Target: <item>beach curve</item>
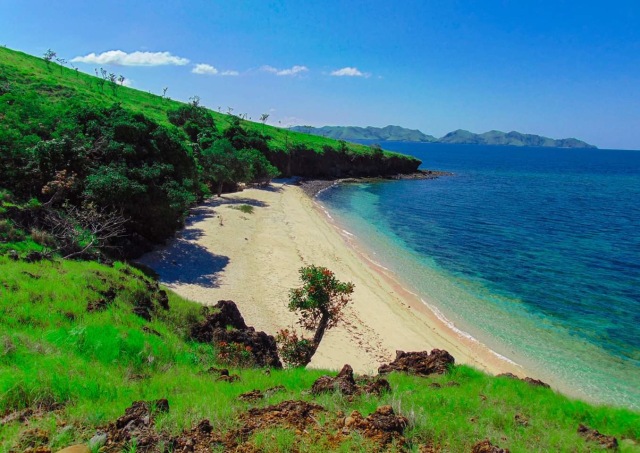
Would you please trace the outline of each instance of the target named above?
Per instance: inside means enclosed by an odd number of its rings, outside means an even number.
[[[410,351],[444,349],[450,352],[458,363],[468,364],[493,375],[508,372],[521,376],[526,374],[522,367],[495,353],[483,344],[455,329],[433,309],[431,304],[400,285],[392,273],[378,265],[359,249],[354,238],[343,232],[323,208],[297,186],[284,182],[271,184],[268,188],[253,188],[211,199],[193,210],[184,230],[165,246],[142,257],[139,261],[157,272],[161,282],[182,296],[205,305],[213,305],[219,300],[234,300],[248,324],[272,334],[283,328],[297,328],[295,315],[287,310],[288,290],[299,285],[298,269],[305,265],[314,264],[329,267],[340,280],[354,282],[353,302],[345,310],[344,322],[327,333],[309,367],[338,370],[347,362],[359,373],[374,373],[381,364],[393,360],[396,350]],[[237,208],[242,205],[253,206],[253,212],[247,213]]]

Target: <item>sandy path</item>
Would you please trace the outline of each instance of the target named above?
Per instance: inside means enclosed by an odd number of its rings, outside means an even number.
[[[493,373],[508,371],[522,376],[523,369],[501,359],[482,345],[457,334],[443,323],[414,296],[406,291],[381,269],[374,267],[355,248],[350,246],[330,220],[299,187],[274,183],[269,189],[251,189],[217,198],[194,210],[185,229],[167,247],[144,256],[140,261],[158,272],[162,282],[184,297],[205,304],[213,304],[222,299],[230,299],[236,302],[248,324],[272,334],[282,328],[296,327],[296,317],[286,309],[288,289],[299,285],[298,270],[303,265],[314,264],[329,267],[341,281],[352,281],[355,285],[353,303],[346,308],[345,323],[327,332],[310,366],[336,370],[348,362],[358,372],[375,372],[380,364],[392,360],[397,349],[408,351],[438,348],[447,350],[459,361]],[[254,205],[254,212],[248,215],[235,208],[243,204]]]

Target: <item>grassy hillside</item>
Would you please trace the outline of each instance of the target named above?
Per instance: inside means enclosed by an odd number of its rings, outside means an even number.
[[[218,345],[196,343],[189,338],[190,326],[202,319],[201,307],[168,292],[168,311],[158,306],[158,286],[134,268],[117,262],[111,268],[94,263],[66,261],[16,262],[0,256],[0,399],[0,414],[4,417],[0,437],[0,451],[13,451],[40,446],[54,449],[90,440],[98,430],[122,415],[132,401],[168,398],[170,411],[157,416],[154,428],[168,439],[192,428],[205,417],[219,434],[238,429],[249,407],[265,407],[288,400],[316,402],[326,410],[311,429],[318,435],[296,435],[294,427],[272,425],[253,431],[245,443],[261,451],[328,451],[371,451],[376,444],[356,432],[343,433],[337,426],[339,418],[356,410],[366,416],[387,403],[410,421],[404,433],[406,450],[415,451],[426,444],[453,452],[469,451],[474,443],[485,438],[512,451],[598,451],[598,444],[586,441],[576,432],[580,422],[624,441],[621,451],[636,451],[640,433],[640,415],[626,410],[594,407],[517,380],[490,377],[465,366],[456,366],[448,374],[425,379],[396,373],[389,376],[391,394],[344,397],[337,393],[314,396],[306,392],[323,371],[298,369],[273,370],[267,375],[261,369],[230,367],[231,373],[241,376],[238,382],[221,382],[205,371],[211,367],[230,366],[220,360]],[[253,403],[239,400],[238,395],[255,389],[264,390],[280,385],[286,389]],[[150,322],[133,312],[143,301],[151,301]]]
[[[16,94],[0,104],[1,128],[5,130],[24,124],[25,128],[30,128],[36,121],[43,124],[37,127],[50,129],[60,112],[79,102],[87,106],[108,107],[115,103],[119,103],[126,109],[137,113],[141,113],[154,122],[167,127],[172,127],[167,118],[167,111],[178,108],[183,103],[167,99],[160,96],[123,86],[118,86],[114,92],[109,82],[101,86],[100,78],[85,74],[52,62],[48,64],[41,58],[32,56],[16,51],[0,47],[0,94]],[[283,150],[289,147],[302,146],[321,152],[325,146],[340,147],[339,141],[292,131],[256,122],[242,120],[241,124],[246,129],[270,136],[269,147],[275,150]],[[231,124],[232,116],[225,114],[209,111],[220,131]],[[372,152],[369,147],[353,144],[345,144],[350,151],[357,154],[367,154]],[[28,99],[37,97],[39,105],[35,112],[30,104],[29,110],[23,108],[26,100],[25,95]]]

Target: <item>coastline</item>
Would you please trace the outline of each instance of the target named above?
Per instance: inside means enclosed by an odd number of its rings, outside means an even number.
[[[237,303],[248,324],[272,334],[283,328],[296,328],[296,316],[286,308],[288,290],[298,285],[298,270],[302,265],[315,264],[330,267],[340,280],[353,282],[355,286],[353,301],[346,309],[344,322],[327,333],[310,365],[315,368],[338,369],[348,362],[358,373],[375,373],[379,365],[393,360],[396,350],[408,351],[445,349],[455,357],[457,363],[467,364],[492,374],[509,372],[522,377],[526,374],[523,368],[498,355],[479,342],[455,330],[420,298],[403,287],[393,275],[367,257],[318,204],[302,188],[282,183],[275,183],[266,189],[254,188],[212,199],[194,210],[184,230],[165,247],[144,256],[140,261],[157,272],[162,282],[182,296],[210,306],[222,299],[231,299]],[[254,213],[244,213],[236,208],[244,203],[254,207]]]

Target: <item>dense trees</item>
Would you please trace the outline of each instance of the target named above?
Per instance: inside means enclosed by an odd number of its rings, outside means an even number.
[[[265,182],[279,174],[257,148],[266,148],[266,139],[260,135],[246,133],[237,119],[220,133],[208,111],[199,105],[195,97],[192,102],[168,113],[168,118],[175,127],[162,126],[140,114],[133,113],[116,104],[109,108],[88,107],[75,104],[60,116],[42,119],[49,125],[46,129],[25,120],[26,127],[19,134],[7,131],[0,134],[0,185],[10,190],[20,199],[36,198],[49,212],[47,219],[65,219],[70,207],[92,206],[106,216],[115,213],[127,220],[123,226],[129,242],[160,241],[170,236],[180,226],[189,206],[215,189],[219,195],[223,186],[232,186],[241,182]],[[101,246],[124,241],[121,233],[93,243]]]

